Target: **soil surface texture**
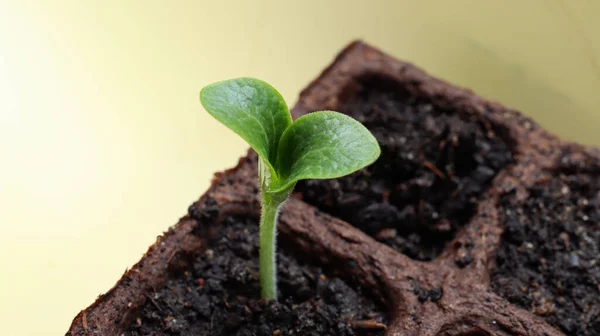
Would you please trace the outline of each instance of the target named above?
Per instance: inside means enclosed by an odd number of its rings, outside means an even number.
[[[296,190],[302,193],[304,201],[348,222],[382,242],[416,260],[428,261],[438,256],[459,229],[463,227],[473,215],[477,204],[498,172],[512,161],[512,155],[509,147],[486,120],[477,118],[473,115],[466,116],[456,111],[442,111],[426,101],[420,101],[385,79],[364,78],[353,102],[346,104],[341,110],[364,124],[376,137],[382,150],[381,157],[372,165],[352,175],[337,180],[315,180],[299,182]]]
[[[221,228],[207,251],[197,257],[193,265],[180,276],[170,278],[164,287],[153,292],[126,335],[237,335],[241,336],[312,335],[359,335],[368,336],[383,335],[386,320],[382,310],[339,278],[328,278],[320,269],[302,263],[280,249],[278,254],[279,302],[259,300],[258,261],[258,223],[253,219],[229,217],[224,220]]]
[[[589,336],[600,335],[600,174],[576,173],[559,173],[543,180],[530,191],[530,196],[522,203],[516,202],[513,194],[506,194],[502,200],[503,210],[501,218],[505,228],[502,244],[497,256],[497,266],[492,277],[492,287],[494,291],[511,302],[540,316],[569,335]]]

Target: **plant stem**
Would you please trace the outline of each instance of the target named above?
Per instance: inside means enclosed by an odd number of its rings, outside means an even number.
[[[281,206],[284,202],[277,202],[269,193],[262,191],[262,202],[260,226],[260,239],[259,262],[260,275],[261,293],[262,297],[277,300],[276,253],[276,229],[278,213]]]
[[[262,158],[259,158],[259,174],[261,197],[261,211],[259,245],[259,272],[262,298],[277,300],[276,252],[276,231],[278,214],[281,207],[285,202],[294,188],[294,184],[285,190],[275,193],[268,192],[270,186],[274,184],[274,177]]]

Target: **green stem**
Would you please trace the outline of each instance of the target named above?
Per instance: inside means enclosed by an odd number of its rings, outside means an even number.
[[[262,204],[260,226],[260,239],[259,262],[261,291],[262,297],[277,300],[276,256],[275,252],[276,248],[276,229],[278,213],[281,206],[284,202],[279,202],[272,197],[269,193],[262,191]]]
[[[276,249],[276,231],[278,214],[281,207],[286,201],[294,187],[294,184],[285,190],[275,193],[268,192],[270,186],[276,183],[274,174],[264,162],[261,157],[259,160],[259,175],[261,195],[261,212],[259,246],[259,270],[262,298],[277,300]]]

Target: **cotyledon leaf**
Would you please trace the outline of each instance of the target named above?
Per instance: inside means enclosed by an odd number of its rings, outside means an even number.
[[[337,112],[329,111],[322,111],[308,114],[296,120],[283,134],[279,142],[276,169],[279,175],[279,182],[269,191],[277,192],[287,188],[299,180],[308,179],[323,179],[336,178],[347,175],[373,163],[380,156],[380,149],[376,139],[362,124],[350,117]]]
[[[246,77],[222,81],[204,87],[200,93],[200,100],[207,112],[220,122],[243,138],[259,155],[265,162],[273,173],[280,139],[283,133],[292,123],[291,115],[283,98],[273,87],[261,80]]]

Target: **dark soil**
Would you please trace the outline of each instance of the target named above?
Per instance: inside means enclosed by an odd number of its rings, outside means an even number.
[[[223,223],[210,248],[196,259],[192,266],[179,277],[171,277],[164,287],[153,292],[126,335],[238,335],[242,336],[305,335],[383,335],[382,323],[385,319],[383,312],[371,302],[338,278],[329,278],[318,268],[303,264],[284,252],[278,252],[279,302],[258,300],[260,291],[258,277],[258,227],[255,220],[228,217]]]
[[[316,180],[300,182],[295,190],[301,192],[303,200],[354,225],[370,235],[414,259],[421,260],[431,260],[440,254],[448,241],[452,239],[456,231],[465,225],[473,215],[477,204],[499,170],[513,161],[509,146],[498,136],[497,131],[485,120],[471,116],[467,117],[456,111],[441,111],[428,102],[421,101],[381,79],[372,78],[364,80],[355,101],[342,108],[343,112],[357,119],[370,129],[378,140],[383,153],[376,163],[352,175],[336,180]]]
[[[501,219],[505,227],[502,244],[497,256],[497,267],[492,277],[492,287],[494,291],[511,302],[540,316],[569,335],[587,336],[600,335],[600,175],[580,174],[558,174],[530,190],[530,197],[520,204],[510,192],[503,199],[503,214]]]

